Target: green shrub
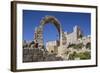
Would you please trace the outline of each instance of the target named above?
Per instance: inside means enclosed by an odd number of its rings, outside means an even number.
[[[91,57],[91,56],[90,52],[83,52],[79,53],[73,52],[74,53],[69,55],[69,60],[75,60],[75,58],[80,58],[82,60],[90,59]]]
[[[91,43],[87,43],[86,45],[86,49],[87,48],[91,49]]]

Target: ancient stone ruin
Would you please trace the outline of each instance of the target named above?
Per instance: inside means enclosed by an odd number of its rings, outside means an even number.
[[[33,40],[29,42],[25,41],[23,41],[23,62],[33,62],[48,61],[60,61],[65,60],[80,59],[89,59],[90,57],[90,56],[91,50],[90,52],[91,44],[91,37],[89,36],[85,37],[84,35],[83,37],[83,34],[81,30],[78,26],[76,26],[73,28],[73,32],[69,33],[68,32],[64,32],[62,29],[61,23],[53,16],[46,16],[42,18],[38,27],[35,28],[34,40],[33,38]],[[54,25],[58,31],[59,35],[59,40],[51,41],[47,42],[45,46],[44,45],[43,39],[46,39],[44,38],[43,37],[43,29],[47,23],[50,23]],[[82,54],[84,55],[84,53],[89,56],[87,57],[89,58],[85,57],[85,58],[78,56],[77,56],[76,58],[76,55],[74,59],[73,54],[75,55]]]

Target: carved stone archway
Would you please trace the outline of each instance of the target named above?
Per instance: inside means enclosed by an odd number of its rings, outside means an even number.
[[[45,17],[44,16],[40,22],[39,28],[38,26],[35,30],[35,34],[34,38],[35,36],[34,40],[37,44],[38,42],[39,47],[42,47],[44,45],[43,42],[43,28],[47,23],[51,23],[57,28],[59,35],[59,41],[61,46],[63,42],[63,35],[62,37],[63,33],[60,22],[53,16],[46,16]]]

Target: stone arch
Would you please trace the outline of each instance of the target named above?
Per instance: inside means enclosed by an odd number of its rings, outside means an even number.
[[[59,21],[58,22],[58,18],[57,20],[54,16],[45,16],[40,22],[40,26],[44,27],[47,23],[52,23],[57,29],[59,34],[61,33],[59,32],[63,29],[61,29],[61,25]]]
[[[40,22],[38,29],[37,27],[35,31],[37,36],[35,36],[35,40],[38,44],[39,43],[40,48],[42,45],[43,47],[43,28],[47,23],[51,23],[55,26],[58,31],[59,35],[59,41],[61,46],[62,44],[62,33],[63,35],[62,31],[63,33],[60,22],[53,16],[46,16],[42,18]]]

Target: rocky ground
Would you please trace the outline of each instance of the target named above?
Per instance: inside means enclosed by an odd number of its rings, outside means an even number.
[[[23,62],[35,62],[48,61],[60,61],[64,60],[60,57],[56,57],[56,55],[54,54],[50,54],[46,51],[39,49],[23,49]]]

